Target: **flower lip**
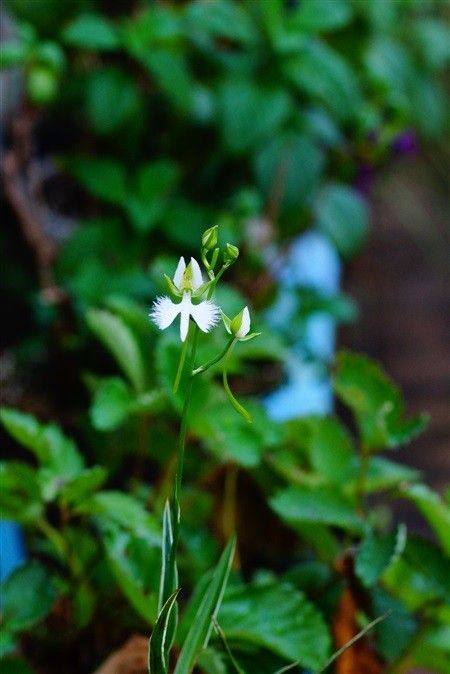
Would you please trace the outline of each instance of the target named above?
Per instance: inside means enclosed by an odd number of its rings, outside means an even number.
[[[154,303],[150,313],[150,317],[159,328],[163,330],[170,326],[178,315],[180,315],[180,338],[183,343],[186,339],[188,332],[190,316],[203,332],[207,333],[215,326],[219,319],[220,313],[218,306],[210,300],[206,300],[197,304],[192,304],[191,294],[188,292],[184,292],[181,302],[175,303],[167,296],[159,297]]]

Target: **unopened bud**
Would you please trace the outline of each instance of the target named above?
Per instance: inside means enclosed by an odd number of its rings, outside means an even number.
[[[239,249],[235,246],[227,242],[223,255],[223,259],[225,266],[229,266],[234,263],[237,259],[239,255]]]
[[[203,233],[202,238],[202,245],[203,249],[208,250],[213,250],[217,246],[218,238],[218,225],[214,225],[214,226],[208,229]]]

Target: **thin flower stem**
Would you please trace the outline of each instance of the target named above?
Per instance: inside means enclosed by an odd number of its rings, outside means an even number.
[[[227,367],[227,361],[237,340],[234,338],[232,343],[229,348],[227,352],[223,372],[223,385],[228,397],[231,404],[238,413],[242,415],[247,422],[251,423],[252,419],[250,415],[247,411],[237,400],[233,394],[229,386],[228,380]]]
[[[192,375],[190,376],[195,376],[204,372],[224,358],[233,345],[235,340],[233,336],[227,344],[223,351],[217,356],[204,365],[199,367],[192,371]]]
[[[177,372],[173,387],[173,394],[177,393],[183,370],[187,352],[189,340],[189,333],[185,341],[184,341],[181,353]]]

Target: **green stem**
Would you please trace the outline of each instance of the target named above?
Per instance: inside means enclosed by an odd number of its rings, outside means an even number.
[[[55,527],[53,527],[46,519],[42,518],[38,520],[38,526],[42,532],[53,545],[61,557],[67,564],[74,578],[79,578],[83,576],[83,568],[79,559],[72,554],[66,540]]]
[[[181,352],[180,359],[176,376],[173,387],[173,394],[177,393],[182,373],[184,366],[189,340],[189,333],[183,344],[182,350]]]
[[[250,415],[247,411],[238,401],[233,394],[229,386],[228,380],[227,367],[227,361],[237,340],[234,338],[229,348],[227,353],[223,371],[223,385],[228,397],[231,404],[238,413],[242,415],[245,420],[249,423],[251,423],[252,419]]]
[[[201,374],[206,371],[211,367],[218,362],[227,355],[228,352],[232,347],[235,340],[233,336],[227,344],[225,348],[221,351],[219,355],[214,358],[204,365],[199,367],[192,371],[192,376],[197,376],[195,375]]]

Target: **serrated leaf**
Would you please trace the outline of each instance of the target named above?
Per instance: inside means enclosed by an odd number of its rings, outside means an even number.
[[[349,531],[360,532],[363,527],[362,522],[355,512],[351,502],[334,489],[330,487],[320,487],[312,488],[294,485],[281,490],[270,500],[270,504],[274,511],[284,520],[293,525],[306,522],[319,523],[342,528]]]
[[[387,447],[392,448],[410,441],[426,427],[428,419],[424,416],[405,418],[404,413],[405,406],[400,391],[376,362],[363,355],[342,351],[337,355],[334,379],[334,387],[337,395],[344,403],[350,407],[356,419],[363,444],[370,450],[375,450]]]
[[[175,669],[173,674],[191,674],[201,651],[207,646],[212,627],[212,620],[218,613],[226,586],[235,550],[236,540],[232,538],[223,552],[208,586],[200,606],[184,641]]]
[[[116,430],[128,417],[133,407],[134,400],[130,390],[126,383],[121,378],[109,378],[102,381],[95,393],[94,399],[90,409],[90,418],[95,429],[102,431]]]
[[[395,534],[376,535],[373,531],[369,532],[362,541],[356,557],[355,571],[357,575],[366,587],[370,587],[376,584],[385,571],[398,560],[404,549],[406,544],[406,527],[400,524]]]
[[[353,257],[363,246],[367,238],[369,226],[369,209],[367,203],[355,189],[342,184],[335,183],[325,186],[319,194],[314,208],[318,227],[323,232],[331,239],[340,254],[346,259]]]
[[[132,331],[123,320],[123,319],[105,310],[91,309],[88,313],[86,319],[89,326],[104,345],[112,354],[137,391],[141,393],[144,389],[145,379],[145,368],[142,355],[137,341]]]
[[[31,561],[17,568],[2,585],[2,618],[11,631],[20,631],[29,628],[44,618],[50,611],[57,597],[57,590],[46,568],[36,561]]]
[[[292,585],[271,583],[259,585],[255,583],[244,586],[232,587],[226,591],[218,617],[218,621],[228,640],[232,640],[238,651],[239,645],[253,644],[271,651],[289,660],[297,661],[305,668],[316,668],[325,662],[330,649],[331,641],[329,632],[322,616],[312,603],[308,601],[300,591],[296,591]]]
[[[149,645],[148,666],[149,674],[167,674],[168,651],[167,644],[170,643],[170,636],[168,631],[171,614],[174,609],[179,589],[169,596],[169,597],[161,609],[154,628],[151,635]]]

